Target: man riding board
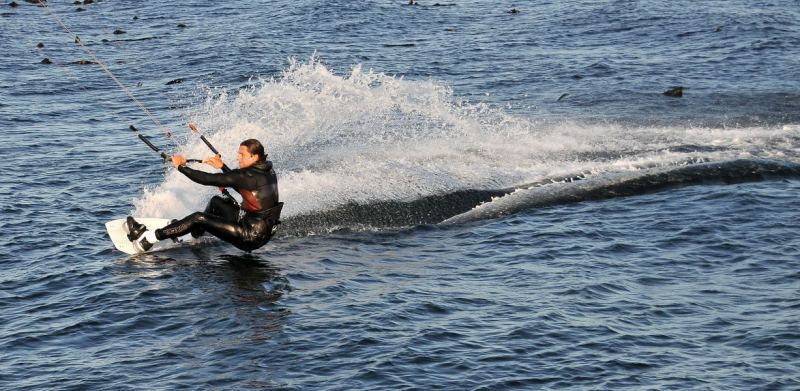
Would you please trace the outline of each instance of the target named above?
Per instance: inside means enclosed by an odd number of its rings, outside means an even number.
[[[247,139],[240,144],[238,154],[239,168],[231,170],[224,165],[219,154],[202,161],[224,172],[218,173],[209,173],[192,169],[186,166],[187,158],[181,155],[171,156],[173,166],[193,181],[203,185],[234,188],[242,197],[241,207],[231,196],[213,196],[204,212],[195,212],[162,228],[149,232],[145,226],[129,216],[126,221],[129,238],[139,250],[148,251],[157,240],[174,239],[190,233],[196,238],[207,232],[245,251],[251,251],[260,247],[267,243],[275,231],[283,204],[279,200],[276,174],[271,161],[267,160],[263,145],[257,139]]]

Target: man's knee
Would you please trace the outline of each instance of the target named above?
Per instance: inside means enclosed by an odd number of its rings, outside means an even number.
[[[199,212],[195,212],[190,215],[189,216],[191,222],[196,224],[197,223],[203,223],[207,222],[207,216],[205,213]]]
[[[218,209],[221,204],[223,201],[220,196],[219,196],[214,195],[209,201],[207,205],[206,210],[207,213],[211,212],[212,213],[217,209]]]
[[[206,213],[212,213],[210,214],[220,215],[224,214],[226,210],[228,210],[235,205],[232,200],[228,197],[218,196],[220,195],[215,195],[210,200],[206,209]]]

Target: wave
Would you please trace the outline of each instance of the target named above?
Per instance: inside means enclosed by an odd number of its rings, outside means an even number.
[[[677,167],[662,167],[647,169],[635,172],[613,173],[591,178],[570,178],[561,182],[548,184],[540,184],[518,189],[501,197],[477,206],[469,211],[446,219],[443,224],[453,224],[499,217],[530,209],[577,202],[647,194],[677,187],[702,184],[727,184],[772,179],[800,178],[800,165],[786,161],[741,160],[701,163]]]
[[[231,164],[240,141],[251,137],[263,141],[278,173],[286,232],[309,233],[341,228],[401,226],[436,223],[470,211],[476,205],[535,184],[576,177],[589,178],[637,177],[647,170],[672,170],[678,165],[742,159],[800,162],[795,124],[730,128],[630,125],[551,118],[507,112],[501,108],[459,97],[447,83],[435,80],[411,80],[354,66],[347,74],[339,75],[314,58],[306,62],[292,61],[279,77],[255,80],[236,92],[212,88],[199,89],[198,104],[185,108],[184,120],[195,122]],[[145,187],[143,195],[134,201],[134,215],[176,219],[202,208],[216,189],[197,186],[175,170],[168,170],[162,182]],[[210,154],[202,142],[185,132],[178,152],[196,158]]]
[[[563,178],[556,178],[511,189],[481,190],[466,190],[423,198],[409,202],[387,201],[365,204],[352,203],[330,210],[294,216],[285,220],[280,232],[285,235],[299,236],[341,230],[358,230],[405,227],[432,224],[456,224],[500,217],[532,209],[571,203],[647,194],[692,185],[728,184],[775,179],[789,179],[800,178],[800,164],[780,161],[738,159],[730,161],[696,163],[666,167],[645,168],[637,171],[610,173],[589,177],[581,174]]]
[[[282,235],[299,236],[330,232],[340,230],[370,230],[388,228],[395,228],[433,224],[439,223],[451,217],[468,211],[477,205],[490,201],[494,198],[506,196],[512,190],[508,189],[501,190],[462,190],[447,194],[424,197],[416,200],[404,202],[400,201],[383,201],[367,204],[349,203],[331,210],[293,216],[283,220],[280,230]]]

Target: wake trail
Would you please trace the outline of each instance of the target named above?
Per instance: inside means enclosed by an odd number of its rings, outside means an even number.
[[[443,220],[461,213],[465,203],[475,202],[466,209],[526,185],[573,177],[598,177],[661,167],[741,159],[768,159],[798,163],[800,148],[793,126],[732,128],[652,127],[564,120],[537,120],[535,111],[527,116],[510,114],[499,108],[459,98],[447,84],[434,80],[408,80],[355,66],[345,75],[337,75],[315,57],[305,62],[292,61],[279,77],[257,81],[235,92],[206,88],[202,103],[185,111],[185,120],[197,123],[230,165],[240,142],[248,137],[262,140],[278,174],[284,221],[306,219],[305,231],[313,231],[313,221],[360,215],[357,207],[368,205],[416,205],[433,218],[404,221]],[[216,190],[195,184],[171,169],[160,184],[146,187],[141,197],[134,200],[134,215],[169,218],[176,218],[201,209]],[[191,156],[210,155],[203,142],[189,136],[178,152]],[[386,217],[404,208],[372,209],[372,214],[383,214],[384,220],[401,221]],[[353,225],[371,226],[378,219],[364,217],[359,224],[357,217]],[[429,200],[446,199],[438,204]],[[334,226],[331,221],[319,225]],[[458,204],[457,209],[444,206]],[[404,209],[413,215],[415,209]]]

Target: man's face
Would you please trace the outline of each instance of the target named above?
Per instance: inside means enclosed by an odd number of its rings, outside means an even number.
[[[240,144],[238,154],[239,168],[246,168],[250,166],[258,161],[258,155],[250,154],[246,146]]]

